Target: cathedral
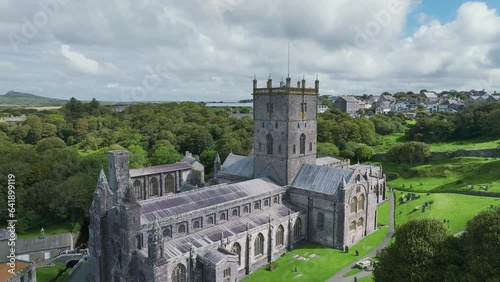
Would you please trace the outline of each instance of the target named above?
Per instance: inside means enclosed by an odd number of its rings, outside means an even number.
[[[279,87],[273,87],[271,77],[265,87],[259,88],[254,77],[253,84],[254,150],[247,156],[230,154],[222,163],[218,155],[214,161],[215,185],[203,187],[204,166],[189,154],[179,163],[129,170],[128,151],[108,151],[108,177],[101,171],[91,205],[89,233],[92,281],[159,281],[163,282],[224,281],[236,281],[275,260],[288,251],[306,242],[316,243],[341,249],[352,245],[377,229],[377,205],[385,200],[386,182],[381,167],[361,164],[351,165],[349,161],[332,157],[317,157],[317,102],[319,91],[319,80],[315,81],[314,88],[306,88],[306,80],[298,81],[295,88],[288,77]]]

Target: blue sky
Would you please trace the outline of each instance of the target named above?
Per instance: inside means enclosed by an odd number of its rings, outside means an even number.
[[[423,13],[429,17],[429,19],[434,19],[438,20],[442,23],[446,23],[454,20],[457,15],[457,11],[462,4],[470,1],[456,0],[422,0],[409,15],[407,25],[406,34],[409,35],[420,27],[419,18],[419,14]],[[500,0],[483,0],[482,2],[486,3],[489,8],[495,8],[499,14],[500,10]]]

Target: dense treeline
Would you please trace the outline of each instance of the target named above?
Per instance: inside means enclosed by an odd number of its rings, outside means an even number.
[[[500,276],[500,261],[497,257],[500,252],[500,244],[498,237],[500,230],[500,208],[498,206],[481,212],[469,221],[462,236],[456,237],[452,235],[442,222],[436,219],[421,219],[413,220],[399,227],[395,233],[395,242],[386,247],[379,256],[380,261],[374,271],[374,277],[376,282],[396,281],[497,281]]]
[[[0,221],[6,222],[7,208],[7,176],[12,173],[16,178],[16,214],[18,221],[17,231],[22,232],[65,221],[81,221],[87,214],[99,170],[107,165],[105,151],[124,148],[130,151],[131,168],[175,162],[181,160],[183,152],[188,151],[200,156],[200,160],[205,164],[207,175],[211,173],[216,151],[224,158],[231,152],[246,155],[251,151],[252,143],[253,121],[249,118],[238,119],[230,117],[230,109],[219,109],[207,108],[202,104],[193,102],[137,105],[131,105],[122,112],[114,112],[112,107],[104,107],[95,99],[89,103],[83,103],[73,98],[61,109],[39,112],[16,110],[7,110],[9,115],[27,113],[27,119],[19,125],[0,123],[0,207]]]
[[[434,142],[444,142],[450,140],[459,140],[477,138],[500,138],[500,103],[486,103],[482,104],[476,104],[470,105],[455,114],[436,114],[431,117],[427,117],[418,119],[415,125],[411,126],[406,135],[406,139],[411,140],[420,141],[429,143]]]

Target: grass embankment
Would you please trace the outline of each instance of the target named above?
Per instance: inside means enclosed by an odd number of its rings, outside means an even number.
[[[36,277],[38,282],[61,282],[65,280],[69,274],[70,268],[66,269],[66,266],[59,264],[57,264],[51,267],[36,268]],[[56,276],[62,271],[63,271],[59,277]]]
[[[388,185],[399,190],[418,192],[450,192],[459,191],[500,192],[500,159],[489,159],[478,157],[459,157],[451,159],[437,161],[433,161],[427,164],[410,166],[411,165],[398,165],[388,162],[383,162],[383,168],[385,172],[394,172],[398,173],[400,177],[394,180],[388,181]],[[487,190],[484,188],[487,184],[489,188]]]
[[[387,226],[388,224],[389,215],[390,203],[391,202],[387,201],[378,206],[377,211],[377,225],[380,226]]]
[[[434,152],[441,151],[468,150],[477,149],[487,149],[496,148],[500,146],[500,139],[496,140],[472,139],[470,140],[454,141],[439,143],[429,143],[430,150]],[[396,145],[400,145],[407,142],[404,138],[404,133],[393,133],[395,134],[386,135],[381,137],[381,144],[374,148],[377,153],[384,153],[388,151],[391,147]]]
[[[396,226],[402,225],[411,219],[420,218],[435,218],[441,220],[450,220],[446,224],[450,229],[452,233],[456,233],[465,229],[466,223],[482,210],[487,209],[492,205],[496,206],[500,205],[500,198],[483,197],[445,193],[438,193],[426,195],[428,193],[414,193],[421,198],[402,203],[399,198],[407,196],[408,192],[395,191],[396,204],[395,221]],[[428,207],[422,213],[422,206],[428,201]]]
[[[47,235],[61,234],[63,233],[72,232],[75,228],[79,231],[79,224],[76,226],[69,223],[61,223],[61,224],[50,226],[44,227],[44,234]],[[40,228],[35,230],[28,231],[24,233],[17,234],[18,239],[22,239],[35,238],[39,236],[40,234]]]

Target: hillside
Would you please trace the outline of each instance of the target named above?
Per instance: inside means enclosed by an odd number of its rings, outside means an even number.
[[[67,102],[67,100],[58,99],[39,96],[33,94],[11,91],[10,91],[5,94],[0,96],[0,105],[52,105],[63,104]]]

